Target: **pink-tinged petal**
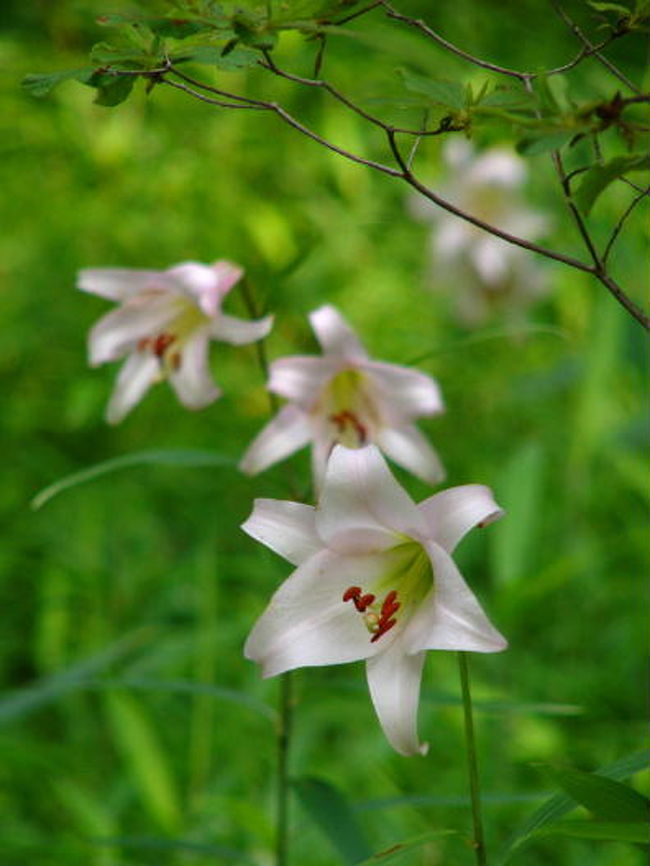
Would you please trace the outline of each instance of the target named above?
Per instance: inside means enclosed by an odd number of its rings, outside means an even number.
[[[340,313],[332,305],[325,305],[312,312],[309,316],[310,323],[324,352],[347,360],[361,360],[367,358],[367,354],[358,337]]]
[[[150,354],[135,352],[124,363],[118,375],[113,393],[107,407],[106,420],[113,425],[119,423],[134,406],[140,401],[151,385],[159,379],[160,368],[158,359]]]
[[[384,549],[398,544],[400,535],[420,537],[426,530],[426,525],[416,506],[390,473],[376,446],[370,445],[363,448],[351,450],[339,445],[334,448],[328,462],[323,490],[316,516],[316,524],[318,533],[332,549],[348,553],[358,553]]]
[[[286,405],[278,413],[262,430],[253,441],[247,450],[239,465],[240,470],[251,475],[260,472],[305,446],[311,438],[311,428],[307,416],[298,407],[291,405]]]
[[[369,658],[380,650],[378,643],[371,642],[369,633],[353,603],[343,601],[344,591],[357,584],[369,584],[380,575],[383,565],[381,557],[346,557],[324,550],[314,555],[300,565],[273,596],[269,605],[255,625],[244,647],[245,656],[261,664],[265,678],[299,667],[337,664]]]
[[[439,259],[444,262],[449,262],[456,258],[471,244],[475,234],[473,227],[455,217],[440,216],[440,225],[431,239],[431,249],[434,259]]]
[[[154,337],[170,325],[179,310],[179,299],[169,294],[158,294],[140,298],[136,297],[102,317],[89,332],[89,346],[90,364],[94,366],[109,361],[117,360],[133,349],[140,339]]]
[[[166,273],[177,282],[180,288],[194,299],[206,316],[214,317],[219,309],[223,298],[240,278],[244,272],[242,268],[232,263],[225,261],[219,261],[210,266],[200,263],[191,261],[182,263],[171,268]]]
[[[290,501],[267,499],[256,499],[252,513],[241,527],[248,535],[265,545],[295,565],[299,565],[324,547],[316,532],[315,525],[315,509],[311,506]]]
[[[426,520],[430,537],[448,552],[452,553],[456,546],[469,530],[477,526],[485,526],[503,516],[505,512],[498,506],[489,487],[478,484],[469,484],[448,489],[436,494],[420,503],[418,508]]]
[[[204,328],[202,331],[189,338],[182,347],[179,354],[179,366],[171,371],[169,375],[170,382],[182,405],[190,409],[200,409],[210,404],[220,396],[221,391],[214,383],[208,364],[208,337]]]
[[[388,416],[412,418],[424,415],[434,415],[444,411],[444,406],[438,384],[433,378],[421,372],[405,366],[373,361],[366,361],[359,368],[369,376]]]
[[[481,280],[488,285],[494,285],[504,281],[507,277],[513,258],[517,259],[517,252],[512,250],[510,246],[500,239],[489,236],[476,239],[470,254],[474,266]]]
[[[77,280],[77,287],[82,290],[112,300],[119,301],[126,300],[141,292],[150,291],[167,291],[173,288],[173,282],[166,277],[164,272],[150,270],[118,268],[91,268],[79,270]]]
[[[398,464],[425,482],[432,484],[440,483],[445,478],[445,471],[436,452],[431,446],[425,436],[412,424],[399,427],[386,427],[380,430],[375,439],[377,444],[385,454]]]
[[[298,404],[307,410],[313,406],[325,385],[340,370],[340,362],[334,358],[307,356],[293,356],[279,359],[271,363],[269,381],[267,386],[269,391],[280,395]]]
[[[427,754],[428,744],[420,743],[417,730],[417,715],[419,700],[422,669],[425,656],[424,651],[406,656],[398,639],[388,649],[368,660],[366,668],[368,685],[375,710],[383,730],[391,746],[402,755]]]
[[[322,491],[325,479],[327,464],[333,448],[333,443],[329,434],[324,430],[315,429],[313,436],[311,454],[311,464],[312,476],[315,489],[319,496]]]
[[[401,639],[404,646],[413,653],[428,649],[482,652],[498,652],[507,648],[507,641],[491,624],[448,553],[433,541],[425,545],[433,567],[434,581],[433,586],[408,624]]]
[[[507,188],[514,188],[522,184],[526,178],[526,165],[524,160],[509,152],[501,149],[495,148],[488,151],[476,159],[467,176],[466,182],[470,187],[474,185],[481,186],[499,186]]]
[[[212,337],[234,345],[241,345],[257,341],[267,336],[273,326],[273,316],[268,316],[258,320],[247,320],[220,313],[210,325],[210,333]]]

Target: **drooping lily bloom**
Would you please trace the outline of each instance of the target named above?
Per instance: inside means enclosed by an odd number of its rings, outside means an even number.
[[[412,199],[412,211],[417,217],[431,221],[433,225],[430,241],[432,283],[439,289],[452,288],[457,315],[467,324],[473,325],[482,323],[494,308],[509,315],[531,303],[543,290],[542,273],[531,254],[441,209],[424,198]],[[505,148],[496,147],[477,154],[468,141],[452,138],[441,151],[447,179],[442,181],[441,195],[465,211],[507,232],[533,241],[548,229],[549,221],[544,215],[527,204],[522,193],[527,174],[526,161]]]
[[[289,401],[257,436],[242,459],[240,468],[251,475],[259,472],[311,442],[313,471],[318,486],[322,482],[328,457],[335,444],[342,444],[349,448],[358,448],[372,442],[397,463],[425,481],[435,483],[443,479],[444,473],[439,458],[424,436],[412,422],[416,417],[441,413],[444,407],[437,383],[426,374],[404,366],[370,360],[358,337],[335,308],[328,305],[311,312],[309,319],[323,352],[322,356],[294,356],[278,359],[271,364],[267,389]]]
[[[474,526],[484,526],[503,515],[489,488],[475,484],[447,489],[416,505],[394,479],[379,451],[373,446],[352,450],[337,445],[330,458],[318,508],[293,502],[259,499],[242,529],[298,567],[281,586],[247,638],[245,656],[261,664],[265,678],[296,668],[365,660],[369,690],[379,721],[391,745],[403,755],[427,752],[417,735],[417,720],[421,675],[426,650],[499,651],[507,647],[504,637],[492,626],[450,556],[461,538]]]
[[[92,366],[126,357],[107,409],[107,421],[118,424],[154,383],[168,378],[181,404],[190,409],[204,408],[222,393],[212,379],[208,364],[208,344],[211,339],[236,344],[244,344],[266,337],[272,326],[272,316],[251,322],[225,314],[221,310],[222,300],[243,274],[241,267],[226,261],[218,261],[210,266],[194,262],[184,262],[163,271],[114,268],[83,269],[78,276],[78,288],[117,302],[121,305],[100,319],[89,334],[89,353]]]

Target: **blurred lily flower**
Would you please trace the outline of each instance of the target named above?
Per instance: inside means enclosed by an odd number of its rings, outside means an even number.
[[[168,378],[181,404],[190,409],[204,408],[222,393],[212,379],[208,364],[208,344],[211,339],[236,344],[244,344],[266,337],[272,326],[272,316],[251,322],[225,314],[221,310],[222,300],[244,273],[240,267],[227,261],[217,261],[211,266],[194,262],[184,262],[163,271],[114,268],[83,269],[78,276],[78,288],[117,302],[121,305],[100,319],[89,333],[89,353],[92,366],[126,357],[107,409],[107,421],[117,424],[141,399],[154,383]]]
[[[477,324],[486,319],[493,307],[522,308],[542,292],[541,272],[535,265],[531,254],[441,209],[420,196],[412,200],[412,211],[416,217],[432,221],[434,225],[430,243],[432,282],[442,285],[453,283],[457,312],[460,318],[469,324]],[[477,156],[469,142],[458,138],[447,142],[442,152],[448,184],[441,189],[441,194],[458,207],[511,234],[534,240],[548,229],[548,221],[544,215],[526,205],[520,193],[527,176],[526,163],[515,154],[503,148],[492,148]]]
[[[313,471],[317,486],[322,482],[328,457],[335,444],[339,443],[354,450],[371,442],[377,445],[393,460],[427,482],[436,483],[445,477],[440,460],[424,436],[412,423],[416,417],[441,413],[444,407],[437,383],[428,375],[404,366],[370,360],[358,337],[335,308],[327,305],[309,314],[310,323],[323,350],[323,356],[294,356],[276,360],[270,366],[268,389],[289,401],[256,437],[241,461],[240,468],[251,475],[259,472],[311,442]]]
[[[421,675],[426,650],[501,651],[508,645],[502,635],[492,626],[450,556],[456,546],[471,527],[487,525],[503,515],[489,488],[475,484],[447,489],[416,505],[394,479],[376,446],[353,450],[336,446],[328,463],[322,496],[317,508],[289,501],[258,499],[242,529],[298,567],[272,597],[269,605],[255,625],[245,645],[245,656],[261,664],[265,678],[302,666],[318,666],[365,660],[368,686],[379,721],[391,745],[403,755],[424,754],[428,747],[418,739],[417,722]]]

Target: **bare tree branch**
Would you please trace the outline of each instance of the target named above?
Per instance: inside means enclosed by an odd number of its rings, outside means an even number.
[[[605,248],[602,258],[603,265],[606,265],[610,253],[614,244],[618,237],[625,222],[637,205],[646,197],[650,194],[650,185],[644,190],[643,190],[635,196],[618,221]]]
[[[552,0],[552,4],[556,12],[563,20],[567,26],[582,43],[584,47],[591,54],[616,77],[631,90],[635,93],[639,93],[640,89],[623,74],[601,51],[609,42],[605,42],[595,46],[566,12],[560,4],[556,0]],[[612,36],[623,35],[614,33]]]

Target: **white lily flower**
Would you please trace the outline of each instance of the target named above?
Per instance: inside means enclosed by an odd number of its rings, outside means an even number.
[[[195,262],[184,262],[163,271],[115,268],[83,269],[78,276],[78,288],[120,303],[119,308],[102,317],[89,333],[90,364],[94,366],[126,357],[107,409],[107,421],[118,424],[154,383],[168,378],[181,404],[190,409],[200,409],[215,400],[221,393],[212,378],[208,364],[208,345],[211,338],[234,344],[243,344],[262,339],[272,328],[272,316],[251,322],[225,314],[221,310],[222,300],[244,273],[240,267],[227,261],[217,261],[211,266]]]
[[[458,316],[470,324],[478,324],[486,318],[494,304],[522,307],[542,292],[541,271],[535,265],[530,254],[418,197],[411,205],[415,216],[432,221],[434,226],[430,241],[431,267],[433,275],[442,272],[452,279]],[[451,139],[443,149],[443,160],[446,165],[449,182],[441,191],[443,197],[467,212],[511,234],[534,240],[548,229],[548,221],[544,215],[525,205],[520,192],[526,180],[527,172],[525,161],[507,149],[496,147],[476,155],[470,143],[460,139]]]
[[[444,408],[438,385],[430,376],[408,367],[371,360],[355,333],[334,306],[326,305],[312,312],[309,319],[323,352],[323,356],[292,356],[276,360],[270,366],[268,390],[285,398],[288,402],[254,440],[241,461],[240,468],[248,474],[256,474],[311,442],[313,471],[317,486],[322,482],[328,457],[335,444],[342,444],[349,448],[359,448],[372,442],[397,463],[425,481],[435,483],[443,479],[444,473],[439,458],[424,436],[412,422],[416,417],[439,414]]]
[[[330,458],[318,508],[293,502],[257,499],[252,513],[242,529],[298,567],[277,591],[250,634],[245,646],[245,656],[261,664],[265,678],[302,666],[318,666],[366,660],[370,694],[381,725],[391,745],[403,755],[424,754],[428,747],[418,739],[417,722],[421,674],[426,650],[501,651],[508,645],[502,635],[492,626],[450,556],[456,546],[472,526],[485,526],[503,515],[488,487],[476,484],[447,489],[416,505],[396,482],[376,446],[352,450],[337,445]]]

